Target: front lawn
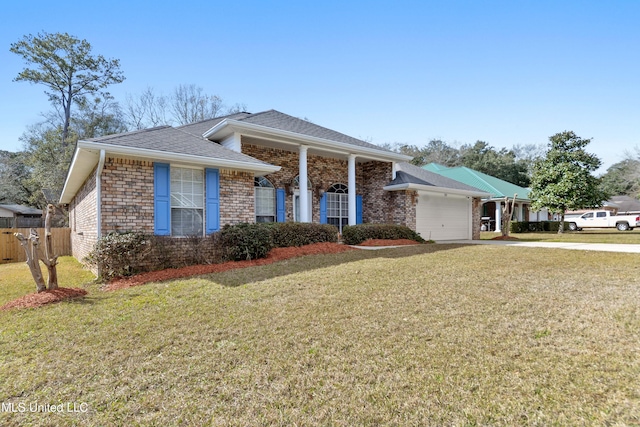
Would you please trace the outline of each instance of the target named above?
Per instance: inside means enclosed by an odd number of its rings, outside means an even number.
[[[587,243],[602,243],[625,244],[640,244],[640,228],[635,228],[631,231],[620,232],[615,229],[591,229],[574,232],[566,230],[561,236],[556,232],[515,233],[510,233],[510,237],[515,237],[521,240],[530,241],[564,242]],[[487,240],[501,235],[501,233],[489,232],[481,232],[481,240]]]
[[[36,285],[28,268],[24,262],[19,263],[0,264],[0,306],[17,298],[36,291]],[[91,282],[95,277],[89,270],[82,269],[80,264],[75,258],[68,256],[58,258],[57,270],[59,286],[69,288],[80,287],[84,284]],[[41,262],[41,268],[46,284],[47,278],[47,269]]]
[[[91,287],[87,297],[37,309],[0,312],[0,401],[5,409],[0,415],[0,425],[337,425],[417,425],[631,425],[640,423],[640,282],[637,255],[492,246],[421,245],[380,251],[360,251],[297,258],[269,265],[107,292]],[[33,402],[77,408],[78,412],[7,412]]]

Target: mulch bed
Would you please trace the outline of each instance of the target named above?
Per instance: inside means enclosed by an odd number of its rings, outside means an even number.
[[[516,237],[508,236],[501,236],[503,235],[492,238],[491,240],[521,240],[517,238]]]
[[[66,299],[79,297],[87,294],[86,290],[78,288],[65,288],[61,287],[54,290],[47,290],[42,292],[29,294],[7,303],[0,307],[0,310],[7,310],[15,308],[30,308],[37,307],[52,303],[58,302]]]
[[[275,248],[270,251],[266,258],[243,261],[232,261],[219,264],[199,265],[150,272],[112,281],[102,289],[110,291],[142,285],[148,283],[199,275],[222,272],[234,269],[270,264],[279,261],[301,256],[309,255],[337,253],[354,250],[354,248],[341,244],[325,242],[326,243],[317,243],[300,247]]]

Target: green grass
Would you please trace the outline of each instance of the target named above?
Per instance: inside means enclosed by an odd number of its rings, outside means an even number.
[[[36,285],[28,268],[25,263],[13,263],[9,264],[0,264],[0,306],[19,297],[36,291]],[[78,261],[71,257],[60,257],[57,269],[59,286],[68,288],[79,287],[93,280],[95,276],[89,270],[83,270]],[[47,279],[47,269],[41,262],[41,267],[46,283]]]
[[[632,425],[640,423],[640,271],[636,255],[490,246],[424,245],[380,251],[363,251],[299,258],[270,265],[104,293],[91,286],[88,297],[37,309],[0,312],[0,403],[28,404],[32,402],[86,404],[87,413],[0,413],[1,425],[203,425],[226,426],[264,425],[407,426],[440,425]]]
[[[621,232],[614,229],[592,229],[576,232],[566,231],[561,236],[556,232],[517,233],[510,233],[510,236],[515,237],[521,240],[532,241],[563,242],[588,243],[602,243],[625,244],[640,244],[640,228],[629,231]],[[501,235],[500,233],[490,232],[481,232],[481,240],[487,240]]]

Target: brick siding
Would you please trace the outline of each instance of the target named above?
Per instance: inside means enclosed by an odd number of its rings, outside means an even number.
[[[69,223],[71,230],[71,243],[72,255],[77,259],[81,261],[93,248],[97,240],[97,231],[96,170],[94,169],[69,205]]]
[[[363,222],[372,223],[393,223],[406,225],[415,230],[415,203],[413,203],[413,221],[409,212],[410,208],[403,196],[395,195],[382,189],[391,179],[391,162],[370,161],[362,163],[356,163],[356,193],[363,195]],[[260,160],[283,167],[280,171],[264,176],[277,188],[283,188],[289,190],[285,199],[286,221],[293,221],[293,210],[292,183],[294,179],[299,173],[299,153],[285,150],[258,145],[259,141],[252,138],[242,137],[242,152]],[[318,223],[320,219],[319,207],[320,195],[320,190],[325,191],[334,184],[339,183],[348,185],[348,161],[309,154],[307,158],[308,172],[308,178],[311,183],[312,197],[312,222]]]

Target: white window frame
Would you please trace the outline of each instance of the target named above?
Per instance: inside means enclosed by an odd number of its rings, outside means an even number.
[[[206,206],[205,202],[206,192],[205,172],[203,168],[179,165],[170,165],[170,213],[171,235],[177,237],[188,237],[193,235],[200,236],[204,236],[205,230]],[[176,233],[174,228],[175,210],[194,210],[201,218],[201,228],[198,233],[188,234]],[[186,181],[183,178],[182,173],[187,170],[196,171],[200,174],[201,181],[194,180]],[[176,187],[177,180],[174,180],[174,172],[181,171],[180,187],[180,192]],[[194,191],[194,184],[201,183],[201,194]],[[186,182],[191,184],[190,192],[184,191]]]
[[[266,177],[254,177],[254,212],[255,222],[277,222],[277,212],[275,187],[273,185]],[[259,212],[260,209],[263,209],[259,200],[271,200],[272,213],[266,212],[266,210]],[[272,217],[272,221],[259,221],[258,218],[267,218]],[[265,194],[270,194],[270,196],[265,196]]]
[[[329,187],[326,193],[326,205],[327,223],[334,225],[339,228],[341,234],[343,227],[343,223],[346,219],[346,224],[348,224],[349,211],[348,194],[348,186],[342,183],[335,183]],[[338,215],[330,215],[336,213],[336,208]]]

